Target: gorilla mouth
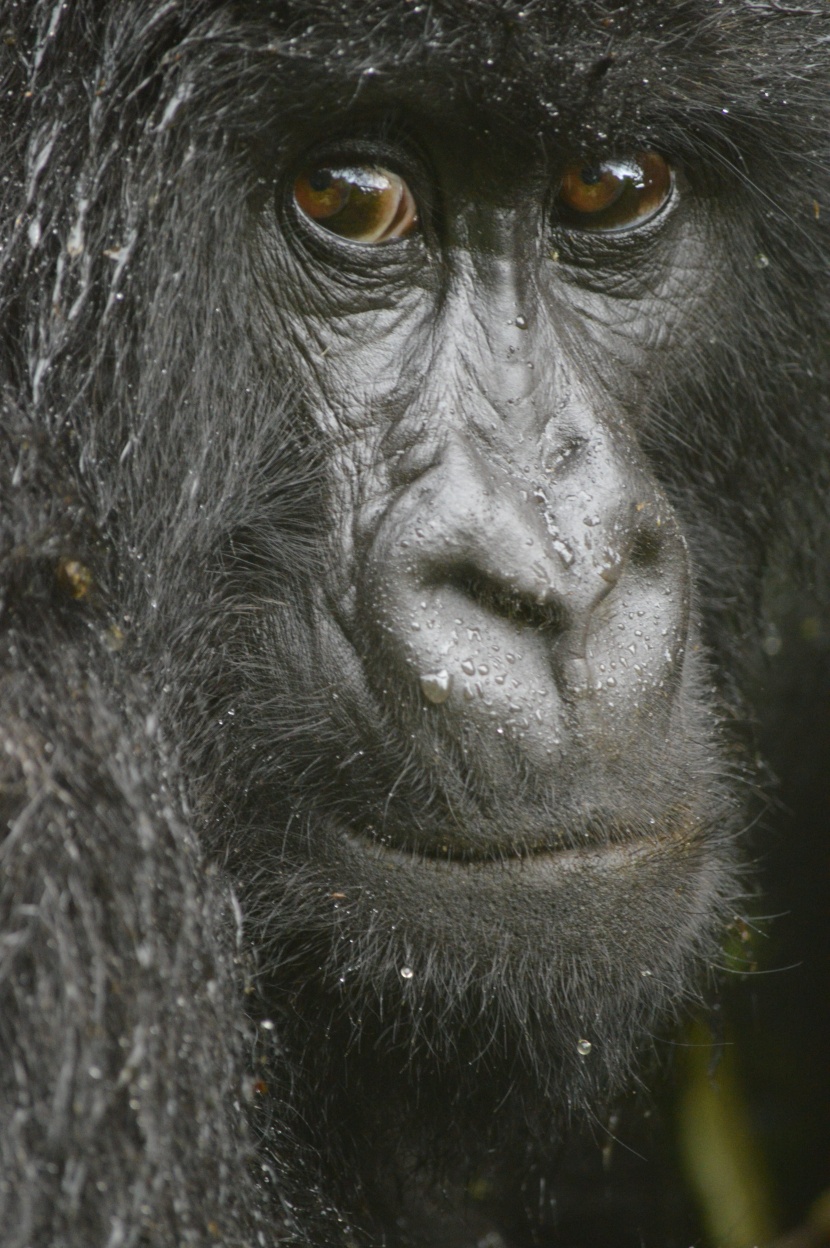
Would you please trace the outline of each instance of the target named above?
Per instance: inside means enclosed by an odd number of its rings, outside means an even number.
[[[621,821],[595,816],[580,822],[572,821],[553,832],[542,833],[537,829],[523,836],[488,844],[463,844],[449,837],[433,837],[430,841],[407,844],[403,838],[379,834],[372,828],[360,830],[350,827],[343,832],[347,839],[362,850],[372,849],[380,856],[409,867],[421,861],[451,869],[504,865],[509,862],[529,862],[561,858],[594,857],[598,854],[630,851],[637,853],[652,847],[695,845],[706,839],[705,829],[700,820],[687,810],[670,812],[659,819]]]

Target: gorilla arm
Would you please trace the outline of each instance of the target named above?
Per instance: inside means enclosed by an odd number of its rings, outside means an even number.
[[[0,429],[0,814],[0,1048],[0,1241],[5,1245],[201,1244],[210,1239],[237,1245],[271,1242],[281,1224],[272,1211],[262,1240],[263,1185],[253,1182],[251,1136],[241,1105],[252,1081],[244,1079],[243,1043],[233,950],[233,910],[185,823],[180,794],[168,784],[167,756],[146,699],[113,653],[121,638],[109,624],[90,573],[96,554],[86,519],[45,441],[6,405]],[[340,1232],[320,1215],[321,1239],[336,1244]]]

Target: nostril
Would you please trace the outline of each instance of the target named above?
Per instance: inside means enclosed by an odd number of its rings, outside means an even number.
[[[663,549],[663,533],[652,524],[639,527],[634,534],[629,551],[629,559],[631,564],[641,569],[651,569],[660,561]]]
[[[569,624],[569,610],[561,599],[550,596],[535,598],[519,589],[510,586],[508,576],[501,582],[483,573],[472,564],[462,563],[444,571],[439,581],[444,585],[450,585],[489,614],[505,619],[522,629],[530,629],[558,634],[565,631]]]

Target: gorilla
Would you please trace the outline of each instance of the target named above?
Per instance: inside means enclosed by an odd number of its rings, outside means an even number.
[[[830,10],[822,0],[676,0],[668,5],[579,0],[3,0],[0,513],[0,1236],[4,1248],[219,1244],[457,1248],[643,1242],[640,1230],[592,1231],[590,1190],[575,1228],[563,1230],[549,1193],[580,1167],[581,1133],[600,1130],[674,1017],[710,992],[728,927],[753,890],[751,827],[765,782],[751,721],[770,567],[781,566],[819,586],[830,383]]]

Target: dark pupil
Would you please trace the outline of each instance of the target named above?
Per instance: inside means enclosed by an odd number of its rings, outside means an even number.
[[[581,172],[581,179],[585,185],[594,185],[600,182],[602,176],[601,169],[597,166],[585,166]]]
[[[308,182],[312,190],[316,192],[323,192],[331,186],[332,182],[332,177],[329,170],[321,169],[309,174]]]

